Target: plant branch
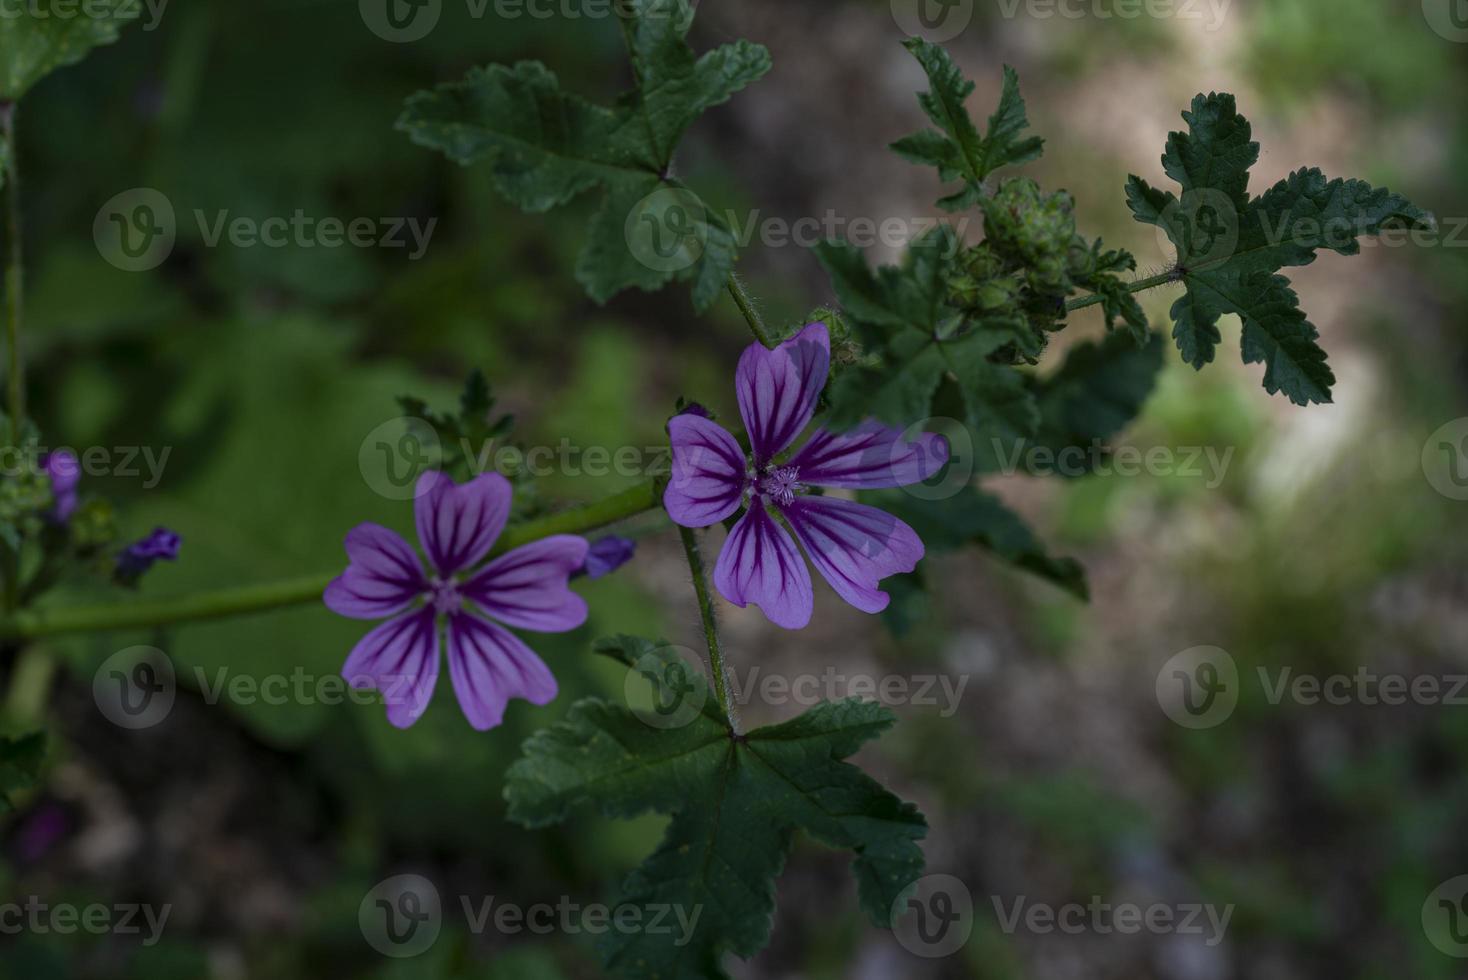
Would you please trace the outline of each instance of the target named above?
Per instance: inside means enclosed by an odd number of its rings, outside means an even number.
[[[48,609],[24,610],[0,620],[0,640],[23,640],[60,634],[149,627],[251,614],[321,601],[322,594],[336,572],[270,583],[218,590],[186,596]],[[656,477],[600,501],[508,527],[491,554],[498,554],[552,535],[589,531],[659,507],[663,480]]]
[[[1135,293],[1180,281],[1182,274],[1181,270],[1174,268],[1154,276],[1144,278],[1128,283],[1126,289],[1130,292]],[[1103,301],[1103,296],[1097,292],[1082,298],[1071,300],[1066,303],[1066,310],[1069,312],[1099,304]]]
[[[727,281],[728,290],[756,339],[766,348],[773,349],[777,343],[772,337],[754,305],[753,301],[735,274],[731,273]]]
[[[731,731],[737,734],[737,727],[730,705],[725,667],[719,640],[711,596],[709,592],[705,570],[697,538],[693,529],[680,526],[679,531],[687,558],[700,611],[716,694],[722,711]]]

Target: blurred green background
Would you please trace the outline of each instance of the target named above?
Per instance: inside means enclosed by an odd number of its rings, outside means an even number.
[[[820,588],[812,629],[787,635],[752,612],[725,609],[729,655],[739,669],[968,677],[957,715],[899,704],[900,724],[862,764],[928,815],[930,870],[958,875],[974,896],[974,937],[950,959],[922,961],[861,919],[844,858],[802,841],[784,874],[771,946],[735,974],[747,978],[1450,978],[1463,972],[1423,934],[1422,903],[1438,884],[1468,870],[1468,708],[1275,705],[1248,682],[1233,718],[1209,731],[1174,726],[1153,693],[1158,668],[1178,651],[1204,644],[1227,648],[1243,670],[1454,674],[1468,671],[1464,504],[1434,492],[1419,461],[1430,432],[1468,412],[1467,303],[1468,48],[1434,32],[1417,0],[1233,0],[1221,16],[1124,18],[1103,0],[1076,19],[985,2],[949,49],[979,87],[970,110],[983,119],[996,99],[1001,63],[1016,65],[1046,157],[1029,172],[1076,195],[1081,226],[1157,269],[1170,257],[1124,207],[1126,173],[1158,179],[1163,141],[1196,91],[1234,91],[1264,148],[1254,191],[1304,164],[1389,185],[1439,215],[1444,242],[1326,257],[1294,278],[1340,379],[1335,405],[1301,409],[1264,393],[1228,325],[1218,363],[1199,375],[1173,357],[1126,445],[1233,451],[1218,484],[1180,474],[991,484],[1092,575],[1089,606],[974,554],[945,557],[929,572],[939,596],[914,630],[897,639]],[[171,447],[161,484],[114,476],[83,488],[115,499],[130,536],[165,522],[184,536],[182,559],[150,574],[150,596],[323,572],[342,566],[341,536],[359,520],[410,528],[409,508],[372,490],[358,452],[406,393],[449,408],[469,370],[483,368],[527,445],[654,446],[680,394],[732,413],[731,368],[748,335],[727,301],[698,319],[683,288],[592,305],[571,276],[592,197],[547,216],[524,216],[496,198],[483,169],[460,169],[392,130],[404,97],[488,61],[545,60],[570,88],[608,99],[628,83],[616,26],[590,17],[475,17],[464,0],[445,0],[440,25],[421,41],[390,44],[367,28],[354,0],[176,0],[158,21],[40,84],[20,111],[29,283],[32,412],[56,445]],[[443,893],[524,903],[603,899],[658,839],[660,823],[584,820],[533,834],[505,822],[500,779],[522,739],[590,692],[621,697],[623,675],[588,652],[600,632],[633,632],[697,646],[698,622],[675,541],[658,532],[616,576],[580,586],[594,609],[585,629],[534,641],[563,684],[560,700],[542,710],[516,701],[502,730],[473,733],[444,685],[421,723],[400,733],[371,705],[205,703],[188,676],[332,675],[363,629],[317,607],[139,635],[108,635],[35,646],[16,667],[4,726],[54,732],[48,783],[6,826],[0,894],[65,902],[171,903],[169,926],[157,946],[118,936],[0,936],[0,977],[594,978],[595,958],[584,937],[471,934],[451,897],[444,935],[425,958],[392,963],[362,941],[357,907],[373,884],[400,871],[430,875]],[[746,37],[771,47],[775,71],[693,129],[678,171],[716,206],[778,218],[932,215],[937,181],[885,149],[923,123],[913,94],[924,85],[886,0],[752,0],[701,6],[695,47]],[[1090,896],[1237,906],[1223,944],[1167,935],[1006,935],[993,901],[1085,902]],[[210,246],[195,213],[437,220],[428,249]],[[94,710],[90,678],[106,656],[140,641],[164,648],[187,677],[174,714],[155,730],[123,734]],[[134,187],[160,190],[178,214],[177,247],[158,269],[134,274],[105,262],[92,237],[99,208]],[[754,240],[740,264],[774,323],[834,299],[810,253]],[[557,474],[540,482],[547,500],[591,500],[632,481]],[[749,705],[750,723],[794,714],[792,706]],[[1064,340],[1099,334],[1100,319],[1087,310]],[[1160,325],[1172,295],[1145,303]]]

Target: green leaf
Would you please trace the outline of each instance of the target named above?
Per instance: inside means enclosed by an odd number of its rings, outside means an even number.
[[[891,513],[908,523],[924,542],[930,553],[951,550],[977,543],[1004,561],[1050,582],[1084,601],[1090,598],[1084,569],[1076,559],[1053,557],[1023,520],[994,496],[975,487],[967,487],[954,497],[942,500],[924,500],[898,490],[888,490],[862,493],[862,499]]]
[[[669,176],[674,152],[684,132],[703,113],[763,76],[772,65],[766,48],[741,40],[696,57],[684,39],[693,15],[686,0],[631,0],[624,31],[638,86],[608,109],[562,90],[555,74],[538,62],[474,69],[463,80],[410,96],[397,125],[417,143],[438,150],[463,165],[485,162],[497,191],[526,212],[544,212],[600,187],[605,196],[588,227],[588,237],[577,265],[577,276],[592,298],[601,303],[627,288],[656,290],[670,281],[692,282],[695,307],[703,311],[716,299],[738,253],[733,233],[696,194]]]
[[[861,904],[874,924],[888,925],[893,904],[923,871],[918,841],[927,833],[922,815],[844,760],[892,725],[894,718],[883,706],[854,699],[822,704],[791,721],[737,736],[727,727],[697,670],[687,666],[668,644],[623,636],[599,642],[597,650],[641,671],[659,695],[703,699],[703,708],[682,728],[652,728],[626,707],[591,698],[574,705],[565,721],[527,740],[523,757],[506,775],[510,818],[532,828],[562,821],[574,808],[589,804],[610,818],[628,818],[650,812],[672,816],[660,847],[625,881],[617,903],[640,907],[671,906],[690,920],[689,934],[613,931],[601,945],[607,969],[616,976],[673,980],[726,976],[721,962],[728,951],[747,959],[767,943],[774,911],[774,885],[799,829],[830,846],[853,851]],[[665,684],[671,670],[680,678],[679,691]]]
[[[927,130],[892,143],[892,149],[911,162],[936,166],[943,181],[964,180],[965,188],[938,202],[949,212],[971,208],[984,197],[983,181],[998,168],[1030,161],[1040,157],[1044,140],[1037,137],[1020,138],[1029,125],[1015,70],[1005,65],[1000,103],[995,113],[989,118],[985,134],[981,137],[964,104],[977,86],[965,79],[944,48],[920,38],[910,38],[904,44],[920,62],[929,79],[930,91],[918,95],[921,107],[942,133]]]
[[[1299,169],[1255,199],[1248,195],[1249,171],[1260,155],[1248,121],[1238,113],[1232,94],[1199,95],[1183,115],[1190,131],[1170,134],[1162,161],[1165,172],[1183,188],[1182,197],[1153,188],[1137,176],[1130,177],[1126,191],[1135,220],[1162,228],[1178,251],[1178,264],[1187,292],[1172,306],[1173,334],[1184,359],[1198,369],[1213,359],[1220,336],[1216,321],[1225,313],[1237,314],[1243,322],[1242,355],[1245,363],[1265,363],[1264,387],[1271,393],[1282,392],[1299,405],[1330,402],[1334,378],[1314,327],[1303,312],[1287,278],[1276,273],[1283,268],[1311,264],[1322,247],[1348,256],[1360,252],[1359,237],[1378,234],[1386,227],[1431,227],[1434,219],[1399,195],[1358,180],[1327,179],[1319,169]]]
[[[45,753],[45,737],[43,733],[35,733],[15,738],[0,736],[0,815],[8,812],[14,808],[9,795],[30,789],[36,784]]]
[[[1037,385],[1036,395],[1042,419],[1038,441],[1057,451],[1068,446],[1088,447],[1112,438],[1137,417],[1154,388],[1164,359],[1162,334],[1152,332],[1144,346],[1138,347],[1127,333],[1110,333],[1098,342],[1088,341],[1072,347],[1060,369]]]
[[[79,62],[95,47],[116,42],[122,27],[141,16],[141,0],[89,0],[85,4],[72,0],[29,0],[26,4],[0,18],[0,102],[17,102],[38,81],[56,69]]]

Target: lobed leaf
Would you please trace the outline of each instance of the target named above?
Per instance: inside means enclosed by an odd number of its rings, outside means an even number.
[[[798,831],[852,853],[862,906],[875,924],[887,925],[894,902],[921,873],[924,861],[917,843],[927,832],[923,816],[844,760],[894,722],[885,707],[853,699],[823,704],[788,722],[737,736],[722,717],[700,675],[664,643],[623,636],[599,642],[598,651],[642,671],[659,695],[703,698],[702,708],[682,728],[652,728],[626,707],[591,698],[575,705],[566,720],[526,741],[523,758],[508,771],[506,792],[511,818],[530,827],[559,822],[577,806],[591,805],[607,816],[625,818],[648,812],[672,815],[661,845],[623,884],[618,903],[642,908],[673,907],[690,923],[685,936],[644,930],[610,932],[601,946],[606,968],[616,976],[690,978],[726,977],[721,961],[729,951],[748,959],[768,941],[774,909],[774,885]],[[672,669],[681,677],[675,690],[667,678]]]
[[[1247,119],[1238,113],[1233,95],[1217,93],[1195,97],[1190,111],[1183,113],[1189,131],[1170,134],[1162,161],[1165,172],[1183,188],[1181,199],[1132,175],[1127,186],[1128,201],[1135,220],[1162,228],[1177,250],[1180,277],[1187,291],[1172,307],[1173,336],[1184,359],[1197,369],[1212,361],[1221,336],[1216,323],[1225,314],[1237,314],[1242,322],[1242,355],[1245,363],[1265,363],[1264,386],[1271,394],[1281,392],[1299,405],[1330,402],[1334,378],[1314,325],[1308,321],[1287,278],[1277,274],[1281,268],[1311,264],[1322,247],[1348,256],[1360,252],[1360,236],[1375,235],[1389,227],[1430,228],[1434,219],[1399,195],[1359,180],[1327,179],[1318,168],[1299,169],[1254,199],[1248,193],[1249,171],[1260,155]]]

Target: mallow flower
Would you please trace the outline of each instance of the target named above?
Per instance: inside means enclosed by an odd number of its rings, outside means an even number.
[[[924,553],[924,545],[910,526],[877,508],[847,500],[808,493],[812,487],[848,489],[894,488],[921,482],[940,469],[949,456],[946,439],[929,433],[905,440],[902,431],[871,419],[840,435],[818,428],[789,458],[781,458],[811,421],[830,368],[830,340],[825,324],[816,321],[772,351],[755,342],[743,352],[734,378],[738,405],[752,451],[747,455],[733,435],[707,417],[685,411],[668,423],[673,456],[671,478],[664,495],[664,505],[675,523],[692,528],[711,526],[746,508],[723,544],[714,571],[714,585],[725,598],[739,607],[753,602],[777,626],[796,630],[809,624],[813,606],[813,589],[806,558],[846,602],[871,614],[885,609],[890,597],[876,587],[883,577],[913,570]]]
[[[343,666],[342,675],[357,688],[374,688],[383,694],[390,723],[404,729],[416,722],[430,701],[439,673],[439,641],[442,634],[452,685],[463,713],[474,728],[487,731],[501,723],[509,699],[517,697],[542,706],[557,697],[558,685],[546,664],[505,626],[541,632],[565,632],[580,626],[587,619],[587,603],[568,588],[568,577],[586,561],[588,545],[584,537],[556,535],[516,548],[478,568],[506,526],[512,498],[511,484],[498,473],[483,474],[460,486],[440,471],[424,472],[415,490],[415,516],[418,538],[427,562],[396,532],[375,523],[360,524],[345,537],[349,566],[324,592],[325,605],[342,616],[365,620],[388,618],[358,642]]]

